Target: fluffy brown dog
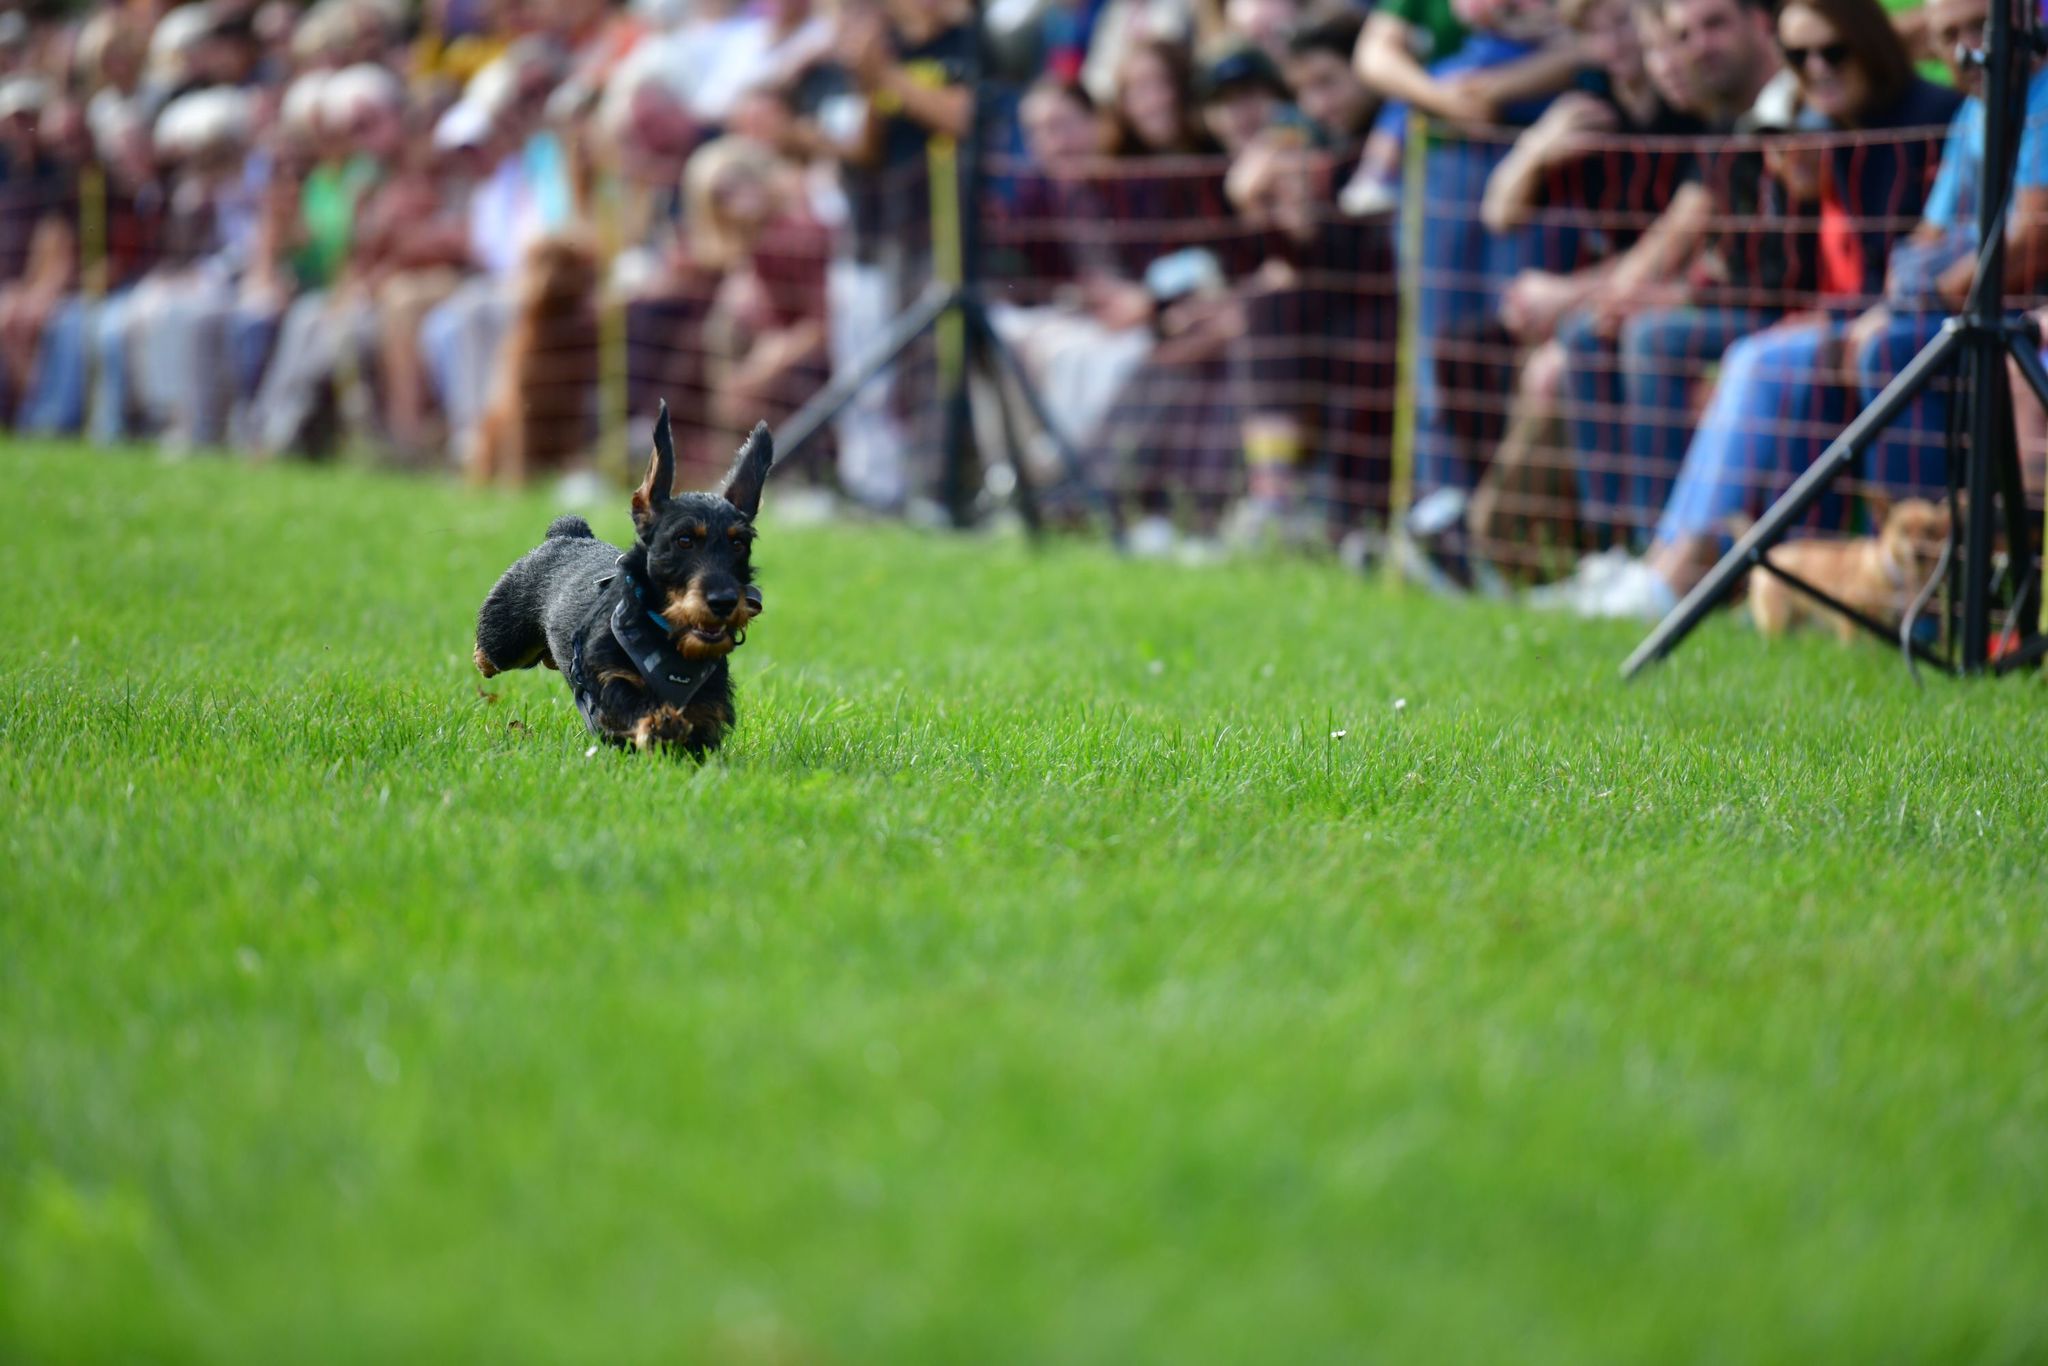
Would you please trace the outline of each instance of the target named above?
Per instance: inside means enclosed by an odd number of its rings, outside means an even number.
[[[1898,624],[1908,604],[1930,578],[1951,528],[1950,511],[1921,499],[1906,499],[1891,507],[1877,536],[1835,541],[1809,540],[1780,545],[1769,553],[1770,562],[1807,581],[1838,600],[1888,624]],[[1851,640],[1857,628],[1849,618],[1820,604],[1764,570],[1750,575],[1749,608],[1758,629],[1768,636],[1778,636],[1807,620],[1829,623],[1842,641]]]
[[[598,381],[597,254],[591,242],[577,235],[553,235],[534,243],[523,266],[515,317],[500,356],[492,396],[480,420],[470,459],[470,476],[477,483],[496,481],[517,485],[573,465],[590,447],[592,403]]]

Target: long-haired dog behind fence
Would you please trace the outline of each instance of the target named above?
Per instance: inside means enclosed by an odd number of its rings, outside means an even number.
[[[594,406],[599,374],[598,255],[593,242],[579,233],[546,236],[532,245],[521,271],[513,323],[499,357],[490,397],[480,419],[469,459],[473,481],[523,484],[534,477],[572,467],[589,451],[594,427]]]

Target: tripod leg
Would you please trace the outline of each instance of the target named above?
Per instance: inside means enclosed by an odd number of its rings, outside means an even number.
[[[837,416],[869,382],[898,360],[904,351],[948,310],[959,302],[958,292],[949,286],[934,285],[900,316],[858,361],[819,390],[776,434],[778,461],[786,463]]]
[[[2043,367],[2036,341],[2027,334],[2015,331],[2007,334],[2007,347],[2029,387],[2044,405],[2048,407],[2048,368]]]
[[[995,329],[980,301],[972,300],[967,310],[971,326],[981,334],[985,351],[1007,372],[1039,427],[1045,432],[1057,451],[1064,474],[1094,502],[1105,517],[1113,544],[1120,548],[1123,542],[1122,512],[1115,499],[1088,480],[1079,452],[1052,416],[1037,386],[1014,351]]]
[[[2005,421],[2007,444],[2001,464],[2001,496],[2005,503],[2008,544],[2009,577],[2018,596],[2019,610],[2015,624],[2023,642],[2038,636],[2041,607],[2040,594],[2040,560],[2035,551],[2015,421]],[[2005,337],[2006,348],[2031,391],[2048,406],[2048,372],[2041,364],[2037,341],[2030,328],[2009,330]],[[2011,394],[2004,393],[2004,411],[2011,411]]]
[[[1940,368],[1950,362],[1962,343],[1958,324],[1951,321],[1884,389],[1870,407],[1858,416],[1666,617],[1623,663],[1623,677],[1633,677],[1645,666],[1670,654],[1719,602],[1749,566],[1754,555],[1776,543],[1844,470],[1861,457],[1873,439],[1903,411]]]
[[[1003,369],[993,356],[991,348],[984,344],[978,348],[978,367],[990,386],[1000,425],[1005,461],[1013,477],[1013,497],[1029,532],[1035,537],[1042,531],[1042,520],[1035,487],[1024,457],[1010,396],[1006,387]]]
[[[1998,485],[2001,452],[2009,456],[2012,432],[2009,395],[2006,391],[2005,345],[1991,336],[1973,332],[1966,364],[1967,389],[1970,399],[1970,441],[1964,486],[1970,495],[1963,508],[1963,606],[1960,669],[1966,675],[1982,672],[1989,660],[1991,641],[1992,544],[1994,533],[1993,497]]]

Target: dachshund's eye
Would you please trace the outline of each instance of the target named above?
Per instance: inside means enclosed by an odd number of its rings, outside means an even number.
[[[674,544],[680,549],[686,551],[691,550],[694,545],[692,537],[686,534],[677,537]]]

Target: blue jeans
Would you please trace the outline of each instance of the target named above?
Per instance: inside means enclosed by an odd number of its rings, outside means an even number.
[[[51,316],[40,340],[35,368],[18,417],[18,425],[24,433],[46,436],[79,432],[84,422],[88,368],[87,342],[92,309],[83,295],[68,296]]]
[[[1894,496],[1945,497],[1947,485],[1948,421],[1951,408],[1949,394],[1956,381],[1954,371],[1936,376],[1872,446],[1866,458],[1865,478]],[[1947,315],[1936,313],[1894,314],[1888,327],[1873,336],[1855,359],[1861,400],[1866,405],[1942,329]]]
[[[1756,516],[1768,502],[1775,500],[1840,431],[1847,398],[1831,377],[1818,373],[1822,352],[1839,329],[1832,321],[1771,328],[1737,340],[1724,353],[1715,392],[1686,453],[1656,533],[1658,544],[1705,536],[1723,538],[1731,534],[1731,518]],[[1841,496],[1832,492],[1822,499],[1812,518],[1823,525],[1840,526],[1844,505]]]
[[[1568,316],[1556,334],[1567,355],[1565,413],[1576,460],[1582,521],[1604,545],[1637,541],[1665,502],[1691,432],[1690,394],[1701,370],[1738,338],[1767,324],[1769,316],[1751,309],[1681,308],[1640,313],[1624,321],[1614,341],[1598,335],[1588,313]]]
[[[1484,406],[1479,396],[1446,393],[1442,369],[1446,357],[1467,358],[1481,352],[1506,354],[1505,345],[1489,337],[1506,283],[1524,269],[1570,269],[1577,263],[1578,235],[1575,231],[1531,227],[1500,235],[1489,233],[1478,219],[1486,180],[1508,152],[1507,143],[1452,141],[1434,142],[1425,157],[1424,216],[1417,294],[1417,342],[1415,358],[1416,433],[1414,491],[1418,499],[1441,487],[1473,488],[1479,466],[1455,430],[1455,418]]]

